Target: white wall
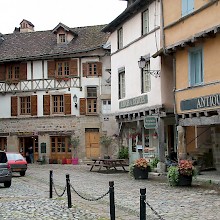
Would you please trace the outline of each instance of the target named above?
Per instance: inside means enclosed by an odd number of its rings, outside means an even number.
[[[117,51],[117,31],[113,32],[110,37],[111,47],[112,45],[111,68],[112,75],[111,82],[112,110],[112,113],[119,113],[131,111],[138,109],[162,104],[161,91],[161,78],[156,78],[151,75],[151,91],[147,93],[141,93],[141,71],[138,65],[138,61],[141,56],[150,55],[150,57],[160,49],[160,29],[146,35],[141,38],[141,28],[142,22],[141,17],[141,13],[139,13],[123,24],[123,37],[124,47],[121,51]],[[149,27],[149,31],[153,30],[157,27],[159,27],[160,18],[159,13],[159,2],[155,1],[150,5],[149,10],[149,18],[150,22]],[[143,95],[148,94],[148,102],[147,104],[121,109],[119,109],[119,101],[125,100],[139,96]],[[125,85],[126,94],[125,98],[118,100],[118,68],[125,67]],[[160,57],[156,58],[150,58],[150,70],[161,70],[160,62],[161,64]],[[155,8],[155,3],[156,5],[156,11]]]

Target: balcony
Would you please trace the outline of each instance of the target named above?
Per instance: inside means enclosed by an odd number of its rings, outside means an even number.
[[[0,84],[0,94],[9,93],[19,92],[34,91],[45,91],[59,89],[71,88],[73,87],[77,88],[81,88],[80,77],[75,77],[73,78],[69,78],[49,79],[35,79],[22,81],[10,82],[1,81]]]

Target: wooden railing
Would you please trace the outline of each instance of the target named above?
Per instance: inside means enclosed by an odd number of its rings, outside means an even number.
[[[72,88],[73,87],[78,88],[82,87],[80,85],[80,78],[78,77],[74,77],[76,78],[50,79],[35,79],[22,81],[16,82],[0,82],[0,93],[9,93],[25,91],[44,91],[56,89]]]

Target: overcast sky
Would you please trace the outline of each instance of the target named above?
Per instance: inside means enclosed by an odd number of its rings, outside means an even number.
[[[15,27],[19,27],[22,20],[25,19],[33,23],[35,27],[35,31],[52,30],[60,22],[70,27],[77,27],[94,25],[103,24],[108,24],[117,17],[120,13],[124,11],[127,5],[127,1],[117,0],[1,0],[0,5],[1,9],[0,18],[0,33],[5,34],[13,32]]]

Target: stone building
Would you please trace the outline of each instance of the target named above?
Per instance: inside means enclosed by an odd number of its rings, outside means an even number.
[[[24,19],[12,34],[1,35],[0,42],[0,149],[10,151],[20,151],[24,156],[29,146],[34,146],[34,156],[35,160],[43,156],[48,159],[59,161],[65,158],[72,158],[73,151],[69,143],[70,138],[79,137],[78,156],[80,159],[103,156],[106,153],[104,147],[100,145],[100,136],[105,134],[111,136],[117,132],[117,127],[114,118],[110,115],[111,107],[110,62],[110,54],[107,42],[109,35],[102,32],[103,25],[70,28],[60,22],[53,30],[43,31],[34,31],[34,25],[30,22]]]

